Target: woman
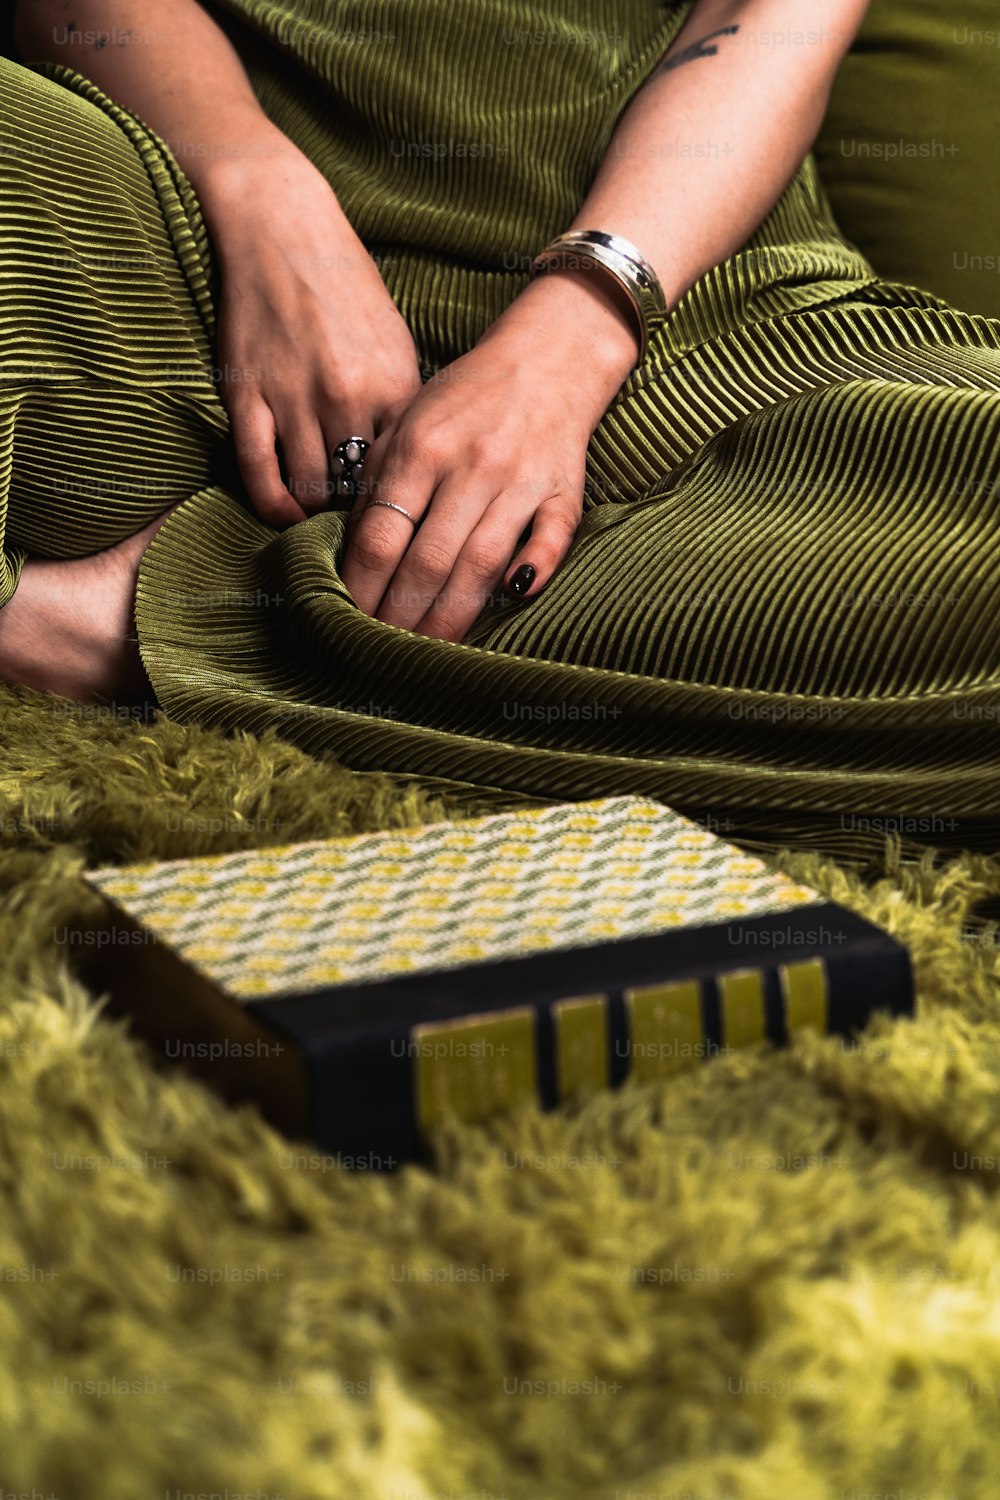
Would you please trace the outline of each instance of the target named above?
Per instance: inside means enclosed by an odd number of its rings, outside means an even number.
[[[32,72],[4,64],[5,208],[0,246],[11,266],[2,345],[7,503],[0,668],[7,677],[85,698],[134,691],[140,668],[127,640],[133,603],[145,668],[166,711],[229,727],[275,727],[307,748],[447,790],[480,810],[624,791],[644,792],[747,837],[808,840],[845,855],[877,842],[887,826],[966,846],[995,844],[1000,618],[986,536],[994,513],[1000,431],[1000,326],[878,277],[835,227],[807,153],[865,0],[836,0],[822,29],[800,31],[793,0],[422,1],[159,0],[19,0],[16,43]],[[533,275],[537,256],[566,230],[616,234],[662,285],[668,317],[637,318],[627,297],[585,254]]]

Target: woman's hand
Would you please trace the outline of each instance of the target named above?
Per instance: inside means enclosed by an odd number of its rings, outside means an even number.
[[[532,282],[471,351],[437,373],[379,438],[367,456],[363,487],[352,512],[341,577],[360,608],[384,622],[456,642],[466,634],[503,576],[514,597],[532,597],[550,580],[564,559],[581,520],[586,454],[591,434],[636,359],[638,343],[629,314],[588,272],[556,272]],[[390,505],[401,506],[419,524],[417,528]]]
[[[17,43],[25,59],[47,59],[76,68],[153,127],[167,141],[198,195],[223,273],[217,361],[221,369],[221,394],[231,420],[239,464],[252,504],[263,519],[275,525],[301,520],[330,500],[329,451],[354,434],[370,440],[401,413],[421,386],[417,356],[408,329],[325,178],[262,111],[233,43],[198,0],[157,0],[153,27],[148,0],[75,0],[67,26],[67,0],[18,0]],[[116,33],[122,44],[106,47],[100,37]]]
[[[418,357],[407,325],[390,298],[375,263],[342,212],[328,183],[304,157],[275,133],[274,156],[219,167],[202,197],[223,273],[218,347],[222,395],[230,417],[241,474],[256,512],[271,525],[280,526],[327,507],[334,494],[328,455],[345,438],[358,435],[369,442],[400,417],[421,387]]]

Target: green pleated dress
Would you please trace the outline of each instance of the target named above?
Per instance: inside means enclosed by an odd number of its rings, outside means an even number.
[[[275,728],[305,749],[450,792],[473,811],[631,791],[655,797],[740,837],[862,854],[893,827],[917,842],[1000,850],[1000,581],[996,537],[1000,467],[1000,324],[954,310],[928,292],[882,281],[834,225],[810,157],[747,246],[692,286],[610,407],[590,442],[584,519],[561,571],[532,601],[491,600],[460,644],[435,640],[377,621],[359,610],[339,577],[347,515],[331,510],[278,534],[255,518],[240,490],[214,368],[217,278],[198,202],[176,161],[141,123],[68,70],[0,63],[0,489],[5,600],[26,555],[75,556],[107,546],[181,499],[143,560],[135,614],[144,658],[159,701],[170,715],[233,729]],[[622,111],[675,37],[691,7],[643,0],[228,0],[214,10],[237,44],[264,109],[326,174],[410,327],[423,365],[437,369],[466,351],[527,283],[530,258],[577,213]]]

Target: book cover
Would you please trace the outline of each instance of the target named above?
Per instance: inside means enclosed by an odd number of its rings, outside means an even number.
[[[404,1160],[418,1153],[429,1132],[449,1114],[476,1120],[527,1099],[549,1108],[564,1099],[634,1079],[657,1079],[728,1050],[768,1039],[781,1044],[799,1026],[852,1035],[877,1008],[906,1014],[914,1005],[907,951],[888,934],[657,802],[621,796],[255,851],[95,870],[87,878],[104,895],[104,923],[90,933],[91,980],[171,1060],[194,1069],[232,1099],[253,1098],[276,1125],[342,1156]]]

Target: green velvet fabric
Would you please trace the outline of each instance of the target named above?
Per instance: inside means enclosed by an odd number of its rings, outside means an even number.
[[[994,0],[873,0],[862,29],[838,75],[815,155],[838,222],[883,277],[930,289],[963,310],[1000,317],[1000,10]]]

